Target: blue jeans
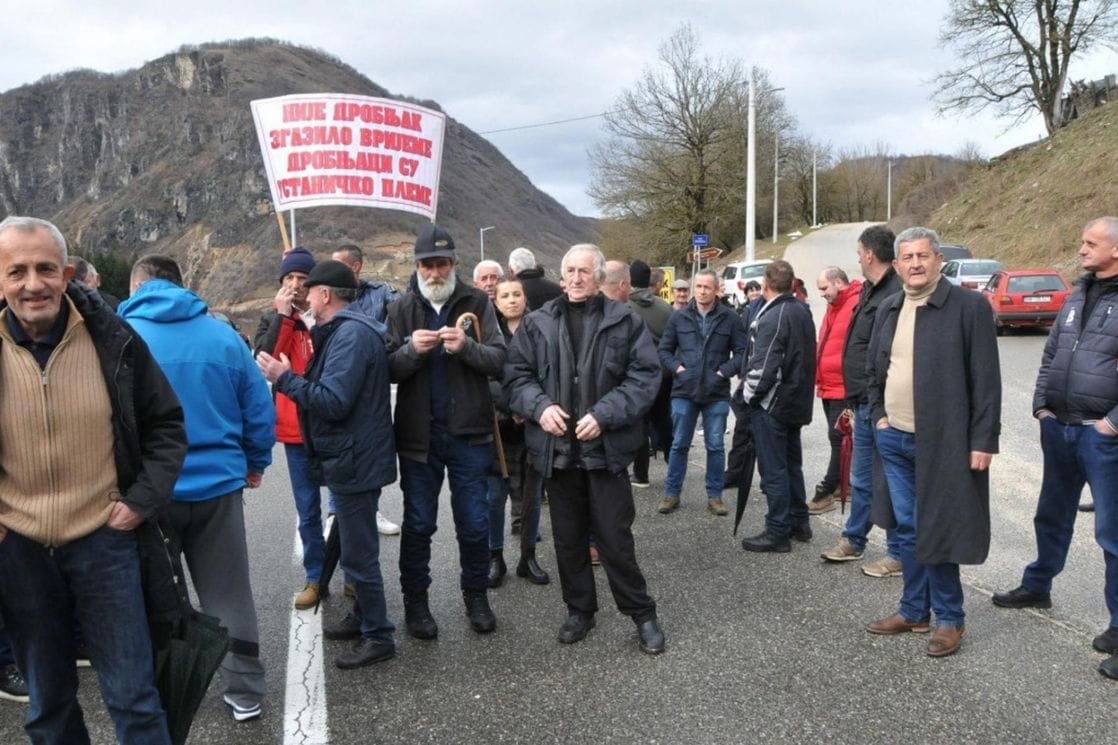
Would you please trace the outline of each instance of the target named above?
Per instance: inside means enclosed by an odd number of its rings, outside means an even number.
[[[671,413],[673,428],[672,441],[665,484],[665,492],[668,496],[678,498],[681,493],[687,469],[687,460],[698,416],[702,414],[704,442],[707,451],[705,485],[708,499],[721,499],[725,461],[724,437],[726,421],[730,406],[728,400],[716,401],[705,404],[699,404],[684,398],[671,398]]]
[[[876,431],[877,447],[882,459],[897,525],[894,534],[897,540],[903,575],[903,590],[899,611],[908,621],[923,621],[929,618],[930,611],[934,611],[937,625],[961,626],[964,622],[963,595],[958,563],[922,564],[917,561],[916,542],[918,518],[917,512],[915,435],[888,427]]]
[[[437,528],[439,494],[442,486],[444,471],[448,475],[451,489],[451,504],[459,549],[461,571],[460,585],[463,590],[487,590],[489,550],[487,485],[489,471],[494,455],[493,444],[470,444],[466,438],[453,436],[442,426],[432,422],[428,453],[426,463],[400,457],[401,485],[404,497],[404,511],[399,562],[402,590],[406,595],[425,591],[430,585],[430,553],[431,539]]]
[[[299,532],[303,548],[303,563],[307,582],[319,582],[322,573],[325,545],[322,517],[322,510],[319,486],[312,479],[309,458],[303,444],[284,443],[285,451],[292,490],[299,519]]]
[[[153,656],[140,580],[139,556],[135,534],[102,527],[93,533],[52,550],[10,530],[0,544],[0,609],[16,654],[17,663],[28,683],[31,701],[25,728],[32,742],[89,743],[89,739],[77,697],[78,679],[75,668],[74,619],[79,623],[119,743],[170,743],[166,719],[153,679]]]
[[[376,517],[381,490],[377,489],[370,492],[351,494],[334,494],[336,519],[340,537],[340,564],[345,575],[355,586],[354,614],[360,619],[362,636],[387,645],[394,645],[394,627],[387,617],[383,580],[379,562],[379,536]]]
[[[852,460],[850,470],[850,512],[842,535],[859,551],[864,551],[871,526],[871,514],[874,486],[874,461],[878,457],[874,442],[874,428],[868,403],[854,407]],[[894,530],[886,530],[887,556],[900,560]]]
[[[1049,592],[1054,577],[1062,571],[1074,529],[1078,502],[1085,482],[1090,485],[1095,507],[1095,537],[1104,554],[1105,570],[1105,595],[1111,626],[1118,626],[1118,437],[1108,437],[1097,432],[1092,425],[1063,425],[1054,417],[1045,417],[1040,422],[1041,443],[1044,462],[1044,474],[1034,522],[1037,545],[1037,559],[1025,569],[1022,585],[1036,592]]]
[[[776,539],[787,539],[794,528],[806,528],[809,522],[802,465],[801,426],[787,426],[774,418],[761,407],[751,409],[750,422],[752,429],[758,469],[761,477],[761,488],[767,499],[766,530]]]

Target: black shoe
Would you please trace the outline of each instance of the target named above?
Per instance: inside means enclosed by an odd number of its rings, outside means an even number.
[[[1111,679],[1118,679],[1118,655],[1113,655],[1099,664],[1098,669],[1101,674]]]
[[[588,616],[576,612],[572,612],[563,623],[558,634],[558,639],[561,644],[572,644],[583,640],[591,629],[597,624],[593,615]]]
[[[655,616],[645,621],[637,624],[637,628],[639,639],[639,646],[642,652],[653,655],[663,652],[665,648],[665,637]]]
[[[791,548],[788,538],[778,538],[772,535],[767,530],[757,535],[745,538],[742,542],[742,546],[744,550],[754,552],[770,552],[785,553],[790,552]]]
[[[1078,505],[1078,511],[1083,512],[1095,512],[1095,506],[1093,502],[1083,502]]]
[[[396,649],[395,645],[387,644],[368,638],[362,638],[353,648],[338,655],[335,659],[336,666],[341,669],[353,669],[388,660],[395,656]]]
[[[814,487],[814,494],[813,501],[820,501],[833,494],[837,490],[834,488],[829,488],[822,482]]]
[[[438,628],[435,620],[429,610],[427,591],[418,593],[404,594],[405,624],[410,635],[415,638],[427,640],[436,638],[438,634]]]
[[[496,618],[488,603],[486,590],[464,590],[463,594],[466,607],[466,612],[471,626],[476,633],[489,633],[494,631],[496,627]]]
[[[550,578],[547,572],[542,569],[534,557],[527,558],[522,557],[519,562],[516,571],[517,576],[527,579],[534,584],[541,585],[545,585],[550,582]]]
[[[328,640],[345,640],[356,639],[361,636],[360,620],[353,612],[349,612],[338,624],[328,627],[324,627],[323,632],[324,638]]]
[[[489,588],[497,588],[502,584],[504,576],[507,574],[507,566],[503,558],[503,552],[500,550],[495,550],[491,552],[491,559],[489,565],[487,583]]]
[[[1041,608],[1051,608],[1050,594],[1046,592],[1037,592],[1027,589],[1023,585],[1004,593],[995,593],[992,597],[992,602],[997,606],[1007,608],[1026,608],[1030,607]]]
[[[0,669],[0,699],[24,703],[29,703],[29,691],[26,681],[16,665],[12,663]]]
[[[1118,655],[1118,627],[1111,627],[1094,638],[1092,646],[1096,650],[1103,653],[1111,655]]]
[[[793,529],[790,534],[791,539],[804,543],[810,542],[813,536],[813,532],[809,524],[801,527]]]

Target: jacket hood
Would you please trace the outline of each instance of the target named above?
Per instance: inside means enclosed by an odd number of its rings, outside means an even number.
[[[359,321],[373,330],[384,340],[387,334],[387,326],[379,321],[367,315],[349,307],[346,307],[336,313],[331,321],[343,318]]]
[[[117,310],[118,315],[127,319],[144,319],[156,322],[173,322],[186,320],[208,313],[207,304],[191,291],[165,280],[153,279],[144,283],[127,299],[121,302]]]
[[[655,298],[659,296],[653,295],[650,288],[633,288],[630,293],[629,300],[635,304],[644,307],[652,307]]]

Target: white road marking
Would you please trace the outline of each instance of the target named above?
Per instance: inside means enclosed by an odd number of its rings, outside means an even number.
[[[284,745],[324,745],[329,742],[329,731],[327,719],[327,702],[323,662],[324,654],[321,621],[321,614],[310,610],[299,611],[293,608],[291,612],[285,697],[284,730]],[[294,561],[297,566],[302,566],[302,546],[296,527]]]

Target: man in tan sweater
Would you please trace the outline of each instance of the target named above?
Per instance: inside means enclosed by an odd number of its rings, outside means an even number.
[[[31,702],[25,729],[34,742],[89,742],[77,696],[73,635],[75,620],[87,645],[120,743],[169,743],[166,719],[153,679],[152,650],[141,582],[138,534],[169,498],[187,449],[180,404],[142,340],[92,291],[70,280],[65,241],[55,225],[34,218],[10,217],[0,222],[0,288],[7,305],[0,313],[0,609],[20,667],[27,675]]]

